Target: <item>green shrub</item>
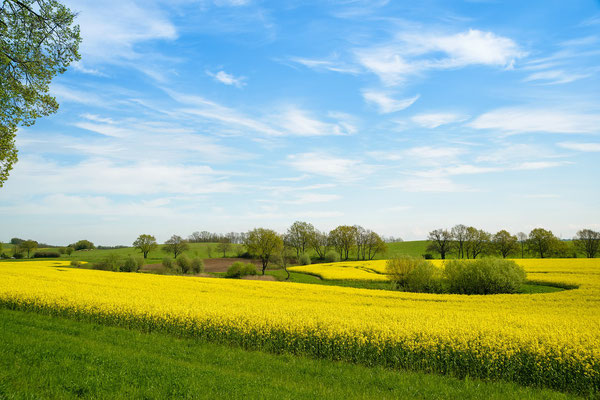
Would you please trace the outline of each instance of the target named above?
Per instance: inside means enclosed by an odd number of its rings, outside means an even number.
[[[35,252],[33,256],[33,258],[56,258],[60,257],[60,254],[56,252]]]
[[[192,272],[197,274],[199,273],[203,273],[204,271],[204,264],[202,259],[198,258],[195,258],[191,260],[191,268]]]
[[[240,278],[247,275],[257,275],[257,270],[255,265],[251,263],[243,263],[238,261],[232,264],[228,269],[225,275],[226,278]]]
[[[526,277],[524,269],[511,260],[491,258],[486,258],[469,261],[461,260],[451,260],[446,262],[444,274],[448,282],[450,292],[462,294],[482,294],[513,293],[517,292],[524,281]]]
[[[425,253],[424,255],[423,253],[423,258],[427,260],[434,259],[433,255],[430,253]]]
[[[80,261],[74,260],[70,262],[70,265],[74,267],[79,267],[83,264]]]
[[[181,255],[175,261],[177,265],[180,272],[184,274],[190,273],[191,271],[191,264],[190,260],[187,256],[183,255]]]
[[[109,254],[101,261],[94,264],[93,269],[117,272],[121,271],[121,261],[118,255],[114,254]]]
[[[324,258],[325,262],[330,263],[334,262],[338,262],[340,261],[340,257],[338,253],[334,251],[330,251],[326,253]]]
[[[401,256],[387,261],[386,268],[386,272],[397,289],[409,291],[422,292],[436,292],[441,290],[440,271],[430,262],[421,258],[406,256]]]
[[[434,293],[439,293],[443,291],[442,280],[441,282],[442,274],[441,270],[435,267],[432,263],[425,261],[416,265],[414,269],[408,273],[406,284],[406,290],[411,292]]]
[[[173,269],[173,259],[166,257],[162,259],[162,264],[166,269],[170,270]]]
[[[24,254],[22,253],[15,253],[14,255],[13,253],[13,258],[16,259],[22,259],[24,258]]]
[[[124,261],[121,271],[126,272],[138,272],[139,268],[138,262],[137,261],[134,257],[130,256]]]
[[[257,275],[257,269],[255,265],[251,263],[247,263],[243,265],[241,271],[242,276],[253,275]]]
[[[302,265],[310,265],[312,262],[310,256],[307,254],[302,254],[299,259],[299,264]]]

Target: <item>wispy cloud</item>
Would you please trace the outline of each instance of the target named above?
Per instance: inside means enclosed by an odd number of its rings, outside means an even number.
[[[376,105],[378,108],[380,113],[384,114],[391,113],[403,110],[411,106],[419,97],[419,95],[399,100],[392,97],[386,92],[366,89],[362,91],[363,98],[369,103]]]
[[[482,114],[466,125],[476,129],[483,129],[496,130],[508,134],[531,133],[562,133],[566,134],[583,133],[596,133],[600,132],[600,114],[595,114],[566,111],[554,109],[544,109],[525,107],[515,107],[511,108],[502,108]]]
[[[453,113],[426,113],[422,114],[417,114],[410,119],[417,124],[424,127],[432,129],[436,128],[440,126],[449,124],[454,123],[461,122],[467,119],[465,116]]]
[[[577,142],[562,142],[557,145],[570,150],[574,150],[584,152],[600,152],[600,143],[598,142],[587,143]]]
[[[355,159],[336,157],[326,153],[312,152],[307,153],[293,154],[287,157],[287,163],[293,168],[302,172],[324,176],[337,179],[343,181],[351,181],[360,179],[369,174],[373,171],[373,167]]]
[[[232,85],[240,88],[246,85],[245,81],[246,77],[237,77],[222,70],[221,70],[216,73],[213,73],[209,71],[205,72],[210,76],[213,77],[216,81],[220,82],[226,85]]]
[[[391,85],[401,84],[410,76],[429,70],[459,68],[471,65],[481,65],[507,68],[511,68],[515,61],[526,54],[512,39],[496,35],[492,33],[472,29],[468,31],[454,34],[438,34],[407,32],[399,33],[392,42],[382,45],[355,50],[355,54],[358,61],[363,67],[375,74],[386,84]],[[443,57],[439,57],[439,53],[443,53]]]

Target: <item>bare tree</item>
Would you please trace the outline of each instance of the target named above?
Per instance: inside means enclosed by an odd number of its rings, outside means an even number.
[[[316,229],[310,239],[310,245],[320,259],[325,259],[325,254],[329,251],[330,247],[329,234],[317,230]]]
[[[574,239],[574,243],[577,249],[585,253],[587,258],[594,258],[598,252],[600,247],[600,232],[594,231],[590,229],[584,229],[578,231]]]
[[[455,226],[451,229],[451,233],[452,237],[456,244],[457,254],[458,258],[464,258],[464,244],[467,239],[468,235],[468,228],[464,225],[460,224]]]
[[[432,242],[428,245],[427,250],[436,252],[440,254],[441,259],[445,259],[446,255],[449,251],[451,246],[452,236],[448,230],[444,229],[439,229],[429,232],[428,240]]]

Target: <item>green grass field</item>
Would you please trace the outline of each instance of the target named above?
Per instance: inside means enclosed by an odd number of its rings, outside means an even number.
[[[566,399],[572,396],[543,389],[521,387],[512,383],[483,381],[470,379],[460,380],[451,377],[367,367],[345,363],[311,359],[289,355],[275,355],[212,344],[155,333],[148,333],[63,319],[30,313],[0,309],[0,399],[58,399],[81,398],[142,399],[186,398],[327,399],[353,398],[394,399],[398,398],[475,399]]]

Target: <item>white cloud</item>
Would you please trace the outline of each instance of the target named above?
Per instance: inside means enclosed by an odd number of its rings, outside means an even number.
[[[216,80],[224,84],[229,85],[233,85],[239,88],[245,86],[244,77],[235,77],[234,75],[226,73],[226,72],[222,70],[215,73],[208,71],[207,70],[207,74],[212,77]]]
[[[318,71],[329,71],[341,73],[355,74],[359,73],[359,69],[355,67],[348,65],[344,64],[338,60],[333,61],[331,60],[325,60],[313,59],[297,57],[291,57],[289,60],[293,62]]]
[[[398,100],[391,97],[386,93],[378,91],[370,90],[363,90],[362,93],[364,99],[369,103],[375,104],[379,108],[379,112],[384,114],[389,113],[400,111],[405,109],[411,106],[419,97],[419,95],[409,98]]]
[[[311,152],[291,155],[287,156],[288,164],[299,171],[307,173],[325,176],[345,181],[349,181],[359,179],[372,172],[372,167],[364,164],[360,160],[353,159],[334,157],[325,153]]]
[[[313,116],[307,111],[294,106],[284,108],[275,114],[263,114],[257,117],[252,117],[236,110],[219,104],[199,96],[184,94],[165,89],[169,95],[177,101],[189,107],[179,111],[186,114],[193,115],[219,123],[227,129],[237,128],[240,134],[246,134],[250,131],[268,136],[284,136],[288,135],[305,136],[346,135],[356,132],[352,119],[343,113],[329,113],[330,118],[334,121],[324,121]]]
[[[38,158],[22,158],[13,171],[11,178],[11,185],[6,186],[7,191],[23,195],[55,193],[58,189],[62,194],[90,194],[139,196],[144,195],[225,193],[234,191],[236,186],[228,180],[228,174],[220,173],[207,166],[200,165],[166,164],[156,160],[133,161],[128,163],[99,158],[91,158],[75,164],[65,164]]]
[[[501,131],[507,134],[530,133],[596,133],[600,132],[600,114],[590,114],[552,109],[542,109],[525,107],[519,108],[503,108],[484,113],[466,125],[476,129],[488,129]]]
[[[99,2],[93,1],[81,1],[69,0],[66,5],[79,14],[75,22],[80,25],[82,41],[80,48],[83,57],[88,63],[99,62],[119,62],[123,59],[133,59],[139,56],[135,49],[136,45],[145,41],[160,39],[172,40],[177,37],[176,28],[169,20],[165,12],[152,1],[127,1],[111,0]]]
[[[600,152],[600,143],[587,143],[567,142],[560,142],[562,143],[558,143],[558,146],[571,150],[573,150],[585,152]]]
[[[411,120],[421,126],[431,129],[433,129],[443,125],[464,121],[467,117],[458,114],[450,113],[426,113],[422,114],[418,114],[412,117]]]
[[[533,73],[528,76],[524,79],[525,82],[534,81],[541,81],[546,84],[560,84],[569,83],[578,80],[586,78],[593,75],[590,73],[571,73],[561,70],[547,70]]]
[[[402,83],[410,76],[432,69],[442,69],[459,68],[471,65],[481,65],[510,68],[517,59],[526,55],[513,40],[487,32],[472,29],[466,32],[454,34],[401,33],[396,36],[395,40],[388,44],[374,47],[356,50],[355,54],[359,63],[366,69],[379,76],[382,81],[390,86]],[[445,55],[440,58],[439,53]]]
[[[348,135],[356,131],[353,125],[347,121],[337,121],[332,123],[319,120],[310,115],[307,111],[294,107],[290,107],[278,115],[272,118],[273,123],[280,128],[281,132],[293,135],[302,136]]]

